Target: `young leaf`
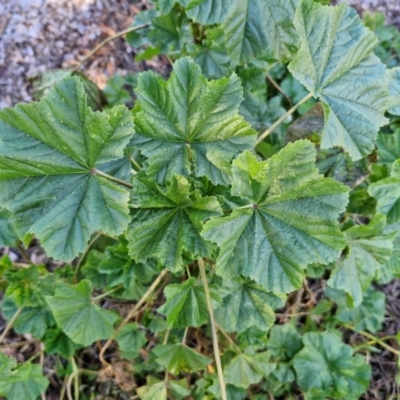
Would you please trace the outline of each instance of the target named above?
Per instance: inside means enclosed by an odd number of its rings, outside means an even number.
[[[1,209],[0,210],[0,246],[13,246],[18,238],[11,220],[11,215],[7,210]]]
[[[47,296],[46,299],[53,312],[57,325],[75,342],[87,346],[97,340],[108,339],[114,332],[113,325],[117,318],[117,314],[100,308],[91,301],[92,286],[90,281],[85,279],[75,286],[69,285],[63,282],[59,282],[56,287],[55,295],[53,297]]]
[[[297,331],[295,327],[289,324],[282,325],[276,325],[271,329],[269,338],[267,343],[267,347],[271,354],[277,359],[284,362],[290,361],[294,356],[303,346],[300,334]]]
[[[188,384],[186,378],[176,381],[171,380],[159,382],[154,383],[154,382],[149,383],[147,386],[143,386],[137,389],[137,393],[139,394],[141,400],[168,400],[168,393],[170,393],[172,399],[180,400],[185,398],[190,395],[191,391],[187,388]]]
[[[170,270],[177,271],[183,268],[185,264],[182,258],[183,251],[187,251],[194,256],[209,256],[210,247],[200,234],[204,221],[213,216],[222,215],[222,210],[216,198],[211,196],[201,197],[199,190],[191,192],[191,187],[186,178],[178,175],[173,176],[167,189],[163,190],[151,181],[137,175],[133,179],[132,205],[132,222],[127,232],[126,236],[129,242],[128,246],[131,257],[138,262],[144,262],[149,256],[158,260]]]
[[[213,218],[205,224],[202,234],[205,239],[216,243],[220,248],[216,269],[218,274],[229,277],[235,277],[241,274],[254,280],[268,291],[281,292],[288,292],[300,287],[304,276],[303,269],[310,263],[326,264],[336,259],[346,243],[337,225],[337,218],[346,206],[348,188],[337,182],[319,175],[315,165],[315,148],[309,141],[298,141],[288,145],[276,155],[266,161],[259,162],[251,152],[244,152],[233,163],[233,179],[232,194],[247,198],[248,208],[236,208],[230,216],[217,218]]]
[[[364,27],[355,10],[344,4],[334,7],[320,5],[310,0],[300,0],[294,23],[301,39],[301,48],[289,66],[289,71],[317,98],[323,102],[325,117],[325,126],[321,144],[324,149],[336,146],[342,146],[354,161],[360,159],[372,151],[379,127],[386,124],[387,120],[383,115],[386,110],[388,94],[385,67],[372,52],[377,43],[373,33]]]
[[[81,346],[75,343],[61,330],[57,328],[48,329],[43,336],[42,340],[45,345],[45,349],[47,354],[59,354],[65,358],[69,358],[74,355],[76,350],[83,346]]]
[[[223,304],[215,312],[215,317],[217,322],[225,331],[230,332],[236,331],[241,332],[253,326],[265,331],[269,330],[274,325],[275,319],[274,309],[282,307],[285,303],[285,295],[276,295],[267,291],[253,282],[239,282],[226,280],[224,283],[224,290],[228,293],[223,299]]]
[[[0,396],[4,396],[9,400],[36,400],[40,394],[46,391],[49,383],[47,379],[43,375],[41,366],[37,364],[32,364],[28,362],[17,366],[15,362],[0,352]]]
[[[385,297],[384,293],[376,291],[371,286],[363,295],[363,301],[357,308],[347,308],[347,302],[346,293],[342,291],[327,288],[326,295],[338,304],[338,309],[336,315],[336,317],[339,321],[353,325],[357,331],[367,330],[371,332],[376,332],[381,330],[383,320],[385,316]]]
[[[400,222],[400,159],[392,163],[391,176],[386,178],[372,184],[368,187],[368,193],[372,196],[377,199],[377,212],[381,213],[387,216],[388,223]]]
[[[389,100],[389,107],[388,111],[392,114],[396,115],[400,115],[400,67],[399,67],[388,70],[389,86],[389,91],[390,95]]]
[[[253,147],[256,134],[237,112],[242,98],[242,88],[236,75],[207,83],[198,65],[188,58],[183,58],[174,63],[174,71],[166,83],[150,71],[140,75],[136,92],[140,101],[142,111],[137,114],[135,121],[137,133],[133,138],[131,144],[137,147],[150,160],[146,173],[160,183],[169,182],[174,174],[188,175],[193,169],[196,176],[206,176],[215,184],[229,185],[230,179],[230,161],[239,152]]]
[[[158,345],[153,350],[154,354],[157,356],[156,361],[171,373],[176,375],[182,372],[195,372],[203,369],[213,361],[209,358],[204,356],[196,352],[183,344],[176,344],[172,345]]]
[[[337,333],[326,331],[324,332],[312,332],[304,334],[303,339],[304,346],[302,350],[296,354],[293,361],[297,376],[297,382],[302,389],[306,391],[314,388],[319,389],[324,391],[324,398],[351,400],[358,398],[364,392],[368,385],[371,374],[371,369],[365,362],[364,358],[360,355],[353,356],[353,351],[351,347],[343,343]]]
[[[138,325],[135,323],[131,323],[126,325],[125,325],[117,335],[116,337],[122,357],[128,359],[132,359],[138,356],[140,348],[147,342],[146,337],[144,332],[138,329]]]
[[[386,164],[390,164],[394,162],[398,159],[400,159],[400,129],[391,134],[383,133],[378,133],[378,139],[376,143],[379,163]]]
[[[393,248],[393,241],[396,236],[397,232],[381,233],[385,225],[385,217],[377,213],[367,226],[355,226],[345,231],[345,236],[349,246],[349,252],[345,259],[340,261],[332,272],[331,276],[327,283],[332,288],[345,291],[350,296],[349,303],[350,307],[358,307],[362,301],[363,291],[367,289],[375,275],[382,265],[389,263]]]
[[[13,324],[13,329],[20,334],[29,334],[40,340],[48,328],[55,324],[54,319],[48,306],[45,305],[34,307],[24,307],[22,311]],[[13,301],[9,297],[5,297],[2,302],[0,308],[7,321],[10,321],[18,310],[18,308]]]
[[[269,362],[270,354],[267,352],[263,352],[254,355],[250,354],[241,353],[234,357],[224,369],[225,379],[226,382],[236,386],[246,388],[252,384],[256,384],[264,377],[271,373],[274,369],[275,365]]]
[[[165,295],[167,299],[165,304],[158,309],[158,312],[166,315],[168,323],[170,327],[185,327],[189,326],[193,327],[197,327],[205,323],[209,320],[209,316],[203,287],[196,285],[196,279],[192,277],[181,284],[173,284],[169,285],[164,289]]]
[[[70,77],[60,81],[37,103],[20,104],[13,109],[0,110],[0,179],[2,187],[0,199],[3,205],[13,213],[17,233],[22,237],[33,233],[40,240],[48,255],[59,260],[71,260],[83,251],[92,233],[100,229],[111,235],[121,234],[126,228],[129,220],[128,200],[129,196],[125,189],[95,174],[97,164],[113,160],[123,156],[123,150],[133,133],[132,119],[129,112],[123,105],[103,112],[93,112],[86,104],[86,98],[83,85],[77,77]]]

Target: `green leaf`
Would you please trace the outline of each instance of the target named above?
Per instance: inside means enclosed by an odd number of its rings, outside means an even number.
[[[267,291],[258,285],[252,282],[238,282],[225,279],[223,289],[226,292],[226,296],[224,296],[222,306],[215,311],[215,317],[217,322],[225,331],[230,332],[236,331],[241,332],[254,325],[261,330],[267,331],[275,324],[275,316],[274,309],[284,306],[286,297],[283,295],[276,295]]]
[[[140,348],[147,342],[146,337],[144,332],[138,329],[138,325],[135,323],[131,323],[125,325],[117,335],[116,337],[122,357],[128,359],[132,359],[138,356]]]
[[[34,307],[24,307],[22,311],[13,324],[13,329],[20,334],[29,334],[39,339],[43,337],[48,328],[54,325],[54,320],[48,305]],[[3,300],[0,308],[7,321],[10,321],[17,311],[19,307],[17,307],[13,301],[9,297],[5,297]]]
[[[133,180],[132,221],[126,235],[129,242],[128,246],[131,257],[138,262],[144,262],[149,256],[158,260],[170,270],[177,271],[183,268],[185,264],[181,254],[185,251],[191,253],[194,257],[201,256],[208,256],[210,252],[210,245],[201,237],[200,232],[203,226],[203,222],[213,216],[222,215],[222,210],[216,198],[211,196],[201,197],[199,190],[191,192],[191,187],[186,178],[176,175],[172,176],[169,187],[164,190],[145,178],[136,175]]]
[[[277,325],[272,328],[270,332],[269,338],[267,344],[267,348],[273,356],[283,362],[290,361],[295,355],[303,346],[300,334],[297,331],[295,327],[289,324],[282,325]]]
[[[254,58],[265,53],[269,45],[266,26],[265,22],[268,17],[268,13],[267,4],[260,0],[235,0],[228,17],[223,24],[223,29],[225,33],[226,41],[226,47],[231,58],[234,63],[242,65]]]
[[[87,346],[98,340],[107,339],[114,333],[113,325],[117,318],[117,314],[100,308],[91,301],[92,286],[90,281],[85,279],[75,286],[61,282],[57,283],[55,294],[53,297],[48,296],[46,299],[53,312],[57,325],[75,342]]]
[[[176,375],[182,372],[194,372],[202,370],[213,361],[209,358],[204,356],[196,352],[183,344],[175,344],[173,345],[158,345],[153,350],[154,354],[157,356],[156,361],[171,373]]]
[[[385,297],[384,293],[376,291],[370,286],[364,294],[363,292],[363,300],[359,306],[354,308],[347,308],[347,301],[345,292],[327,288],[326,295],[338,304],[338,309],[336,313],[336,318],[340,321],[354,326],[357,331],[363,331],[367,330],[371,332],[379,332],[382,328],[382,323],[385,316]]]
[[[11,220],[11,215],[7,210],[1,209],[0,210],[0,246],[13,246],[18,238],[17,233],[16,235],[15,229]]]
[[[390,94],[388,111],[392,114],[396,115],[400,115],[400,67],[399,67],[388,70],[387,72],[389,80],[389,92]]]
[[[232,194],[246,198],[248,203],[248,208],[236,208],[230,216],[212,219],[205,224],[202,235],[205,239],[217,243],[220,249],[216,265],[217,274],[229,277],[243,275],[249,277],[269,291],[280,292],[288,292],[300,287],[304,276],[303,269],[310,263],[326,264],[336,259],[346,243],[337,225],[337,218],[344,209],[347,202],[347,188],[341,184],[320,175],[315,167],[315,148],[309,141],[298,141],[288,145],[276,155],[266,161],[259,162],[251,152],[244,152],[233,163],[233,178]]]
[[[393,163],[390,177],[383,179],[370,185],[368,189],[368,193],[377,200],[377,212],[386,215],[388,223],[400,222],[400,159]]]
[[[325,398],[352,400],[358,398],[365,391],[368,386],[371,375],[371,369],[365,362],[364,358],[360,355],[353,356],[353,351],[351,347],[343,343],[337,333],[326,331],[324,332],[311,332],[303,335],[303,341],[304,345],[303,349],[298,352],[294,358],[294,366],[297,376],[297,383],[303,390],[318,389],[325,391]]]
[[[22,237],[33,234],[38,238],[49,256],[59,260],[72,260],[83,251],[93,232],[100,230],[111,235],[119,235],[126,229],[129,218],[128,202],[129,196],[125,189],[95,174],[97,164],[123,157],[123,150],[133,133],[132,119],[130,113],[123,105],[103,112],[93,112],[87,105],[83,85],[77,77],[70,77],[60,81],[37,103],[20,104],[13,109],[0,110],[0,179],[2,187],[0,199],[3,205],[13,213],[16,231]]]
[[[178,400],[183,399],[190,395],[191,391],[187,387],[187,380],[186,378],[176,381],[171,380],[158,382],[149,384],[146,386],[139,387],[137,390],[141,400],[168,400],[168,394],[169,392],[172,398]]]
[[[59,354],[65,358],[69,358],[74,355],[76,350],[83,346],[81,346],[75,343],[65,334],[61,330],[57,328],[48,329],[43,336],[42,340],[45,345],[45,349],[47,354]]]
[[[385,226],[385,217],[377,213],[367,226],[355,226],[345,231],[345,235],[349,246],[349,251],[346,257],[338,262],[327,283],[332,288],[345,291],[349,296],[349,305],[352,307],[357,307],[361,304],[363,296],[363,292],[370,284],[378,270],[389,262],[393,248],[393,240],[398,232],[382,233],[382,231]]]
[[[379,133],[377,143],[376,142],[379,163],[390,164],[400,158],[400,129],[391,134],[383,133]]]
[[[267,30],[267,34],[270,45],[273,50],[275,59],[283,63],[289,61],[297,51],[300,45],[299,36],[293,24],[294,19],[299,0],[288,0],[284,1],[280,0],[266,0],[266,18],[264,22]]]
[[[386,124],[387,120],[383,115],[386,110],[388,96],[385,67],[372,52],[377,43],[373,33],[364,27],[355,10],[344,4],[334,7],[320,5],[310,0],[300,0],[294,23],[301,39],[301,48],[289,66],[289,71],[317,98],[323,102],[325,117],[325,126],[321,144],[324,149],[336,146],[343,147],[354,161],[360,159],[372,152],[379,127]]]
[[[167,317],[168,325],[171,327],[185,327],[189,326],[193,327],[197,327],[207,322],[209,318],[205,295],[203,287],[196,284],[196,279],[192,277],[181,284],[174,284],[166,286],[164,290],[166,298],[167,299],[164,305],[159,308],[158,311]]]
[[[5,397],[9,400],[36,400],[40,394],[45,392],[49,383],[47,379],[43,375],[41,366],[37,364],[32,364],[28,362],[17,366],[15,362],[0,352],[0,395]]]
[[[275,365],[269,362],[270,355],[267,351],[262,353],[250,354],[240,353],[229,362],[229,364],[224,367],[225,382],[239,387],[246,388],[252,384],[256,384],[264,377],[271,373],[274,369]]]
[[[166,83],[150,71],[140,75],[136,92],[140,101],[142,111],[137,114],[135,121],[137,132],[131,143],[139,149],[150,160],[146,173],[160,183],[170,181],[174,174],[188,175],[192,170],[197,177],[206,176],[215,184],[229,185],[230,179],[230,161],[239,152],[253,147],[256,134],[237,112],[242,98],[242,88],[236,75],[211,82],[207,82],[200,69],[190,58],[183,58],[174,63],[174,71]]]
[[[206,26],[209,25],[219,24],[225,21],[233,4],[235,0],[200,0],[198,5],[186,9],[186,13],[189,18],[196,22]]]

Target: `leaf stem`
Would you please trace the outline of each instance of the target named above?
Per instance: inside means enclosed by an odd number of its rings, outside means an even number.
[[[74,392],[75,400],[79,400],[79,380],[78,375],[81,374],[89,374],[96,375],[100,374],[98,372],[86,369],[77,369],[75,361],[75,359],[73,365],[74,370],[68,378],[66,385],[66,389],[68,400],[74,400],[72,396],[71,389],[72,382],[74,379]],[[78,391],[76,391],[76,382],[78,382]],[[71,361],[72,363],[72,358]],[[74,367],[75,364],[75,369]]]
[[[33,265],[33,263],[28,254],[21,240],[17,240],[16,245],[17,243],[17,248],[18,248],[21,254],[24,259],[28,264]]]
[[[142,169],[141,167],[133,157],[131,156],[129,159],[132,165],[139,171]]]
[[[73,72],[77,72],[86,61],[90,58],[103,47],[110,42],[118,38],[127,34],[128,33],[143,29],[151,25],[149,24],[151,23],[147,23],[137,26],[132,26],[113,35],[107,38],[98,45],[83,58],[79,63],[73,70]]]
[[[5,329],[0,337],[0,345],[4,339],[9,331],[12,327],[16,320],[23,310],[23,307],[19,307],[7,325]]]
[[[77,280],[80,269],[81,266],[84,259],[93,245],[102,235],[102,233],[98,232],[95,236],[89,243],[87,247],[82,255],[77,262],[74,277],[75,281]]]
[[[100,295],[96,296],[91,299],[93,302],[97,301],[103,298],[108,296],[108,295],[113,293],[119,290],[125,286],[121,284],[122,285],[119,285],[114,288],[109,290],[110,291],[105,292]]]
[[[151,285],[146,292],[121,323],[110,338],[106,342],[102,348],[99,354],[99,359],[103,365],[110,365],[104,358],[104,354],[106,350],[110,345],[116,336],[121,330],[129,321],[136,313],[145,302],[151,295],[153,293],[168,271],[167,270],[163,270],[154,281]]]
[[[385,343],[379,338],[375,337],[375,336],[364,331],[357,331],[355,328],[348,324],[343,324],[344,327],[357,333],[362,335],[367,338],[371,340],[375,343],[377,343],[382,347],[394,354],[398,356],[400,356],[400,351],[395,349],[391,346]]]
[[[124,181],[110,175],[104,173],[99,170],[95,169],[93,170],[93,174],[100,176],[113,182],[117,183],[130,189],[134,188],[133,187],[132,185],[127,182]]]
[[[186,340],[189,328],[190,327],[186,327],[184,333],[181,344],[184,345],[186,344]]]
[[[210,319],[212,335],[214,353],[218,376],[221,392],[221,396],[222,400],[227,400],[226,385],[224,379],[223,372],[220,355],[218,341],[216,323],[214,317],[209,288],[203,258],[198,258],[198,264],[203,285]]]
[[[260,143],[271,133],[282,123],[292,114],[303,104],[312,98],[314,96],[310,93],[307,95],[289,110],[274,123],[274,124],[258,137],[256,144],[257,145]]]
[[[236,350],[240,353],[242,353],[242,350],[240,348],[228,334],[217,324],[216,323],[216,327],[221,333]]]

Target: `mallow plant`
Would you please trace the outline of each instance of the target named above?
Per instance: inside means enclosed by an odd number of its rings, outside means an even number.
[[[30,357],[13,357],[8,351],[0,352],[0,395],[10,400],[35,399],[56,392],[59,399],[127,398],[149,400],[186,399],[207,400],[285,398],[301,394],[306,399],[356,399],[366,392],[372,375],[364,354],[384,348],[397,357],[396,337],[381,339],[373,334],[381,330],[385,311],[385,296],[373,284],[386,283],[400,276],[400,121],[400,69],[387,49],[346,3],[333,7],[314,0],[155,0],[153,7],[138,14],[127,38],[141,61],[157,56],[172,63],[169,78],[148,70],[132,77],[113,77],[103,93],[76,71],[59,71],[37,91],[39,100],[0,110],[0,244],[20,249],[25,262],[13,262],[7,255],[0,259],[1,287],[4,293],[0,309],[7,322],[0,337],[1,349],[19,348],[20,335],[29,335]],[[34,240],[40,242],[48,257],[62,263],[34,264],[25,248]],[[358,332],[356,349],[345,342],[350,332]]]

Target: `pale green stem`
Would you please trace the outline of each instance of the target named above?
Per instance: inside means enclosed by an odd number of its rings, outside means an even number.
[[[198,264],[203,285],[210,319],[212,336],[214,353],[215,361],[217,367],[217,371],[221,392],[221,396],[222,400],[227,400],[226,385],[224,379],[223,372],[220,355],[216,326],[213,311],[210,293],[203,259],[199,257]]]
[[[73,369],[73,371],[71,374],[68,378],[66,385],[66,391],[68,399],[69,400],[79,400],[79,374],[98,375],[99,373],[95,371],[84,369],[77,369],[77,367],[74,359],[74,363],[72,363]],[[72,382],[74,379],[74,395],[75,399],[73,399],[71,391],[71,388]],[[72,362],[72,358],[71,361]]]
[[[239,347],[229,335],[217,324],[216,323],[216,327],[221,333],[236,350],[240,353],[242,353],[242,351]]]
[[[151,285],[146,292],[125,318],[114,332],[112,336],[108,339],[102,348],[99,354],[99,359],[103,365],[109,365],[104,359],[104,354],[106,350],[110,345],[114,339],[121,330],[138,311],[140,308],[152,294],[167,273],[167,270],[163,270],[154,281]]]
[[[78,277],[79,271],[83,261],[86,256],[93,245],[102,235],[102,233],[97,233],[93,239],[91,240],[86,249],[82,255],[79,259],[76,266],[74,277],[76,280]]]
[[[139,172],[142,168],[140,166],[133,157],[130,157],[130,161],[134,167],[136,167]]]
[[[188,333],[189,327],[186,327],[184,333],[182,340],[181,344],[182,343],[184,346],[186,343],[186,338]]]
[[[347,324],[343,324],[344,327],[357,333],[371,340],[375,343],[379,344],[382,347],[394,354],[398,356],[400,356],[400,351],[395,349],[391,346],[384,343],[381,339],[374,336],[364,331],[358,331],[353,327],[352,326]]]
[[[291,115],[303,104],[309,100],[314,96],[310,93],[301,100],[282,116],[269,128],[263,133],[259,136],[256,142],[256,146],[260,143],[271,133],[282,123]]]
[[[23,307],[19,307],[7,325],[5,329],[0,337],[0,345],[4,339],[9,331],[12,327],[16,320],[23,310]]]
[[[105,292],[102,294],[98,296],[92,298],[93,303],[94,302],[99,300],[119,290],[125,286],[121,284],[114,288],[109,290],[110,291]]]
[[[124,181],[110,175],[104,173],[99,170],[95,169],[93,169],[92,172],[94,174],[102,177],[113,182],[117,183],[130,189],[134,188],[133,187],[132,185],[127,182]]]
[[[128,33],[143,29],[144,28],[148,27],[151,23],[147,23],[134,27],[132,26],[107,38],[98,45],[83,58],[79,63],[73,70],[75,72],[79,70],[82,65],[98,51],[107,44],[113,40],[125,35]]]

